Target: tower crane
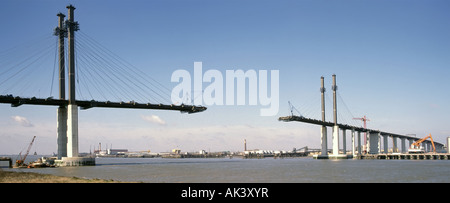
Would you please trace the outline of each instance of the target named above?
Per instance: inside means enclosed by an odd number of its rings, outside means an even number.
[[[30,144],[29,145],[27,150],[26,153],[23,158],[16,160],[16,166],[19,167],[23,165],[26,158],[29,153],[29,152],[36,137],[37,136],[34,136]],[[20,155],[22,153],[19,153],[19,157]]]
[[[359,118],[352,118],[355,120],[359,120],[363,121],[364,127],[365,130],[367,128],[366,123],[366,122],[371,120],[367,119],[365,115],[363,116],[365,117]],[[366,151],[367,139],[367,134],[368,133],[364,132],[364,146],[363,144],[364,151]]]

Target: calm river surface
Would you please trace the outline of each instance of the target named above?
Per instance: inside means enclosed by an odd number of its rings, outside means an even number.
[[[279,159],[267,158],[263,159],[219,158],[187,158],[183,159],[143,158],[96,158],[96,166],[31,169],[2,169],[6,170],[32,172],[51,174],[62,176],[108,179],[123,181],[155,182],[176,183],[272,183],[339,182],[350,182],[367,183],[381,182],[385,183],[436,182],[450,183],[450,160],[329,160],[315,160],[311,158],[289,158]]]

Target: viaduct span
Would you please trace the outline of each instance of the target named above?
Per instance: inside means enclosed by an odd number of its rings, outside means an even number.
[[[279,121],[290,122],[294,121],[312,124],[321,126],[321,154],[314,157],[320,159],[335,158],[342,159],[351,158],[365,153],[372,154],[379,154],[382,152],[381,143],[382,141],[384,154],[388,152],[389,143],[388,139],[392,139],[393,147],[393,152],[397,152],[406,153],[409,146],[420,138],[383,131],[370,129],[338,123],[337,118],[337,104],[336,93],[337,89],[336,82],[336,75],[332,75],[333,83],[332,87],[333,93],[333,122],[325,121],[325,100],[324,95],[325,91],[324,82],[324,76],[321,77],[321,86],[320,90],[321,94],[321,100],[322,120],[318,120],[299,116],[292,115],[283,117],[279,117]],[[331,154],[328,154],[327,143],[327,127],[332,127],[332,149]],[[352,140],[351,153],[350,155],[347,154],[346,141],[346,131],[350,131]],[[425,151],[431,151],[431,142],[427,140],[422,143]],[[341,152],[339,148],[339,132],[342,131],[342,141],[343,147]],[[367,137],[367,143],[361,144],[361,133],[365,133]],[[444,145],[435,141],[436,150],[443,150]],[[400,139],[400,144],[401,148],[398,147],[398,139]],[[406,145],[406,140],[408,140],[408,145]]]

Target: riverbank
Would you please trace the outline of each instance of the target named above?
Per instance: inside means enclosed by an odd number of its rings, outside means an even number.
[[[0,168],[0,183],[122,183],[119,181],[110,180],[94,179],[90,179],[74,177],[57,176],[48,174],[42,174],[30,172],[23,172],[5,171]]]

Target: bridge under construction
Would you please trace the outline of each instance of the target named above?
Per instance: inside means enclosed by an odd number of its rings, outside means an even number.
[[[389,143],[388,139],[392,139],[393,147],[393,153],[407,153],[408,147],[421,138],[383,131],[354,126],[346,124],[338,123],[337,118],[337,104],[336,93],[337,89],[336,80],[336,75],[332,75],[333,83],[332,87],[333,93],[333,122],[325,121],[325,97],[324,76],[321,77],[321,86],[320,90],[321,94],[321,100],[322,120],[320,120],[293,115],[283,117],[279,117],[278,121],[291,122],[302,122],[321,126],[321,153],[313,158],[322,159],[344,159],[360,157],[361,158],[371,157],[370,155],[387,154],[389,150]],[[332,127],[332,149],[330,154],[328,153],[327,134],[327,127]],[[347,154],[346,137],[346,131],[350,131],[352,140],[351,154]],[[432,148],[432,141],[424,140],[422,143],[425,152],[430,152]],[[444,150],[444,145],[438,142],[434,142],[435,150],[440,151]],[[361,133],[365,133],[366,138],[366,142],[361,146]],[[339,149],[340,137],[340,131],[342,131],[342,150]],[[400,149],[397,140],[400,139]],[[383,141],[383,149],[380,147]],[[409,145],[405,144],[408,139]],[[410,156],[402,156],[405,157],[412,157]]]

